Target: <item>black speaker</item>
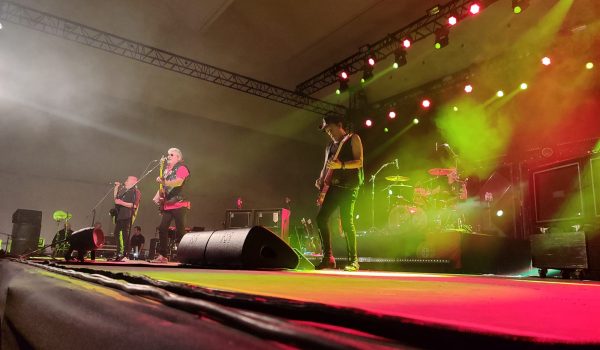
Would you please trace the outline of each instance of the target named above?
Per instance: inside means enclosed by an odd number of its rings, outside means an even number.
[[[159,239],[155,238],[151,239],[150,238],[150,242],[148,259],[153,259],[156,257],[160,241]]]
[[[27,223],[35,225],[41,226],[42,215],[42,211],[23,209],[17,209],[13,214],[12,219],[12,223],[16,224],[19,223]]]
[[[13,226],[12,235],[12,239],[10,247],[10,255],[15,257],[24,254],[31,252],[38,249],[38,244],[40,233],[40,225],[36,225],[28,223],[14,223]]]
[[[214,231],[192,232],[185,234],[178,246],[178,259],[181,263],[218,268],[249,269],[274,268],[283,268],[294,269],[298,264],[298,257],[291,247],[274,233],[261,226],[255,226],[250,228],[234,229]]]

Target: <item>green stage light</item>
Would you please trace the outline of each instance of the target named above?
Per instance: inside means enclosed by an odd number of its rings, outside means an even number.
[[[389,130],[386,126],[386,128],[384,128],[384,132],[387,133],[389,132]]]
[[[453,109],[453,111],[457,112],[459,110],[457,106],[454,106]]]
[[[342,94],[341,93],[341,90],[340,89],[336,89],[335,93],[338,95]]]
[[[521,83],[520,85],[520,89],[522,90],[526,90],[528,88],[528,84],[526,83]]]
[[[435,43],[435,47],[436,49],[440,49],[441,48],[441,44],[439,43]]]
[[[586,69],[590,70],[594,68],[594,64],[591,62],[587,62],[585,68],[586,66]]]
[[[394,61],[393,66],[394,69],[398,69],[399,67],[399,65],[396,61],[395,63]]]
[[[502,90],[498,90],[500,91],[497,91],[496,96],[498,97],[502,97],[504,96],[504,92]]]
[[[419,123],[419,119],[415,118],[413,120],[413,124],[415,124],[415,125]]]

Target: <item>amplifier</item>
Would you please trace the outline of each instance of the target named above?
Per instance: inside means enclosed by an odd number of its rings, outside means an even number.
[[[254,226],[262,226],[277,234],[282,239],[288,243],[290,213],[291,214],[290,210],[285,208],[271,208],[267,209],[232,209],[226,210],[225,229],[246,228]]]

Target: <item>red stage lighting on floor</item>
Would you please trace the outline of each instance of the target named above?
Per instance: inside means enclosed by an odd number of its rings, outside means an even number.
[[[430,100],[426,99],[424,99],[421,101],[421,105],[422,107],[427,109],[428,108],[432,105],[431,104]]]
[[[473,89],[472,85],[468,84],[469,85],[465,85],[464,90],[466,93],[470,93],[474,90]]]
[[[402,45],[404,48],[408,48],[410,47],[412,43],[410,39],[406,38],[402,40]]]
[[[365,121],[365,126],[367,127],[371,127],[373,124],[372,120],[368,119]]]
[[[388,113],[388,117],[391,119],[395,119],[396,115],[395,111],[391,111]]]
[[[472,15],[478,14],[480,12],[481,8],[479,4],[475,3],[470,6],[469,11]]]
[[[454,26],[457,22],[457,17],[453,15],[448,18],[448,23],[450,26]]]
[[[543,65],[548,66],[551,64],[551,60],[550,58],[546,56],[547,57],[543,57],[541,61]]]

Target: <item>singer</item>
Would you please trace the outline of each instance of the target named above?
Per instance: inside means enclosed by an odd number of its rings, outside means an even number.
[[[168,262],[169,241],[168,236],[168,231],[170,223],[174,220],[176,228],[178,241],[185,233],[185,220],[187,213],[191,206],[190,201],[185,197],[184,187],[190,175],[189,169],[183,162],[183,156],[181,151],[177,148],[168,149],[167,164],[163,177],[157,177],[156,181],[164,186],[165,194],[164,202],[161,204],[160,192],[158,190],[153,200],[157,205],[162,206],[162,219],[159,228],[159,255],[151,262],[164,263]]]
[[[325,175],[329,170],[333,170],[329,186],[317,217],[317,223],[321,235],[323,254],[323,259],[316,269],[335,268],[336,264],[332,253],[331,234],[328,223],[330,218],[336,209],[339,207],[341,223],[347,242],[348,264],[344,267],[344,271],[357,271],[359,268],[356,239],[356,229],[354,225],[354,207],[358,194],[358,188],[364,182],[363,163],[363,149],[360,137],[355,134],[350,134],[344,129],[343,120],[340,116],[331,115],[324,117],[320,129],[327,133],[332,140],[326,148],[325,161],[320,177],[315,184],[317,188],[322,189],[324,185]],[[341,143],[343,143],[336,159],[333,159]]]
[[[129,259],[125,256],[129,253],[130,232],[139,204],[142,195],[135,185],[137,184],[138,180],[136,176],[129,176],[122,186],[118,181],[114,183],[114,188],[115,218],[115,222],[114,235],[116,243],[116,261],[126,261]]]

